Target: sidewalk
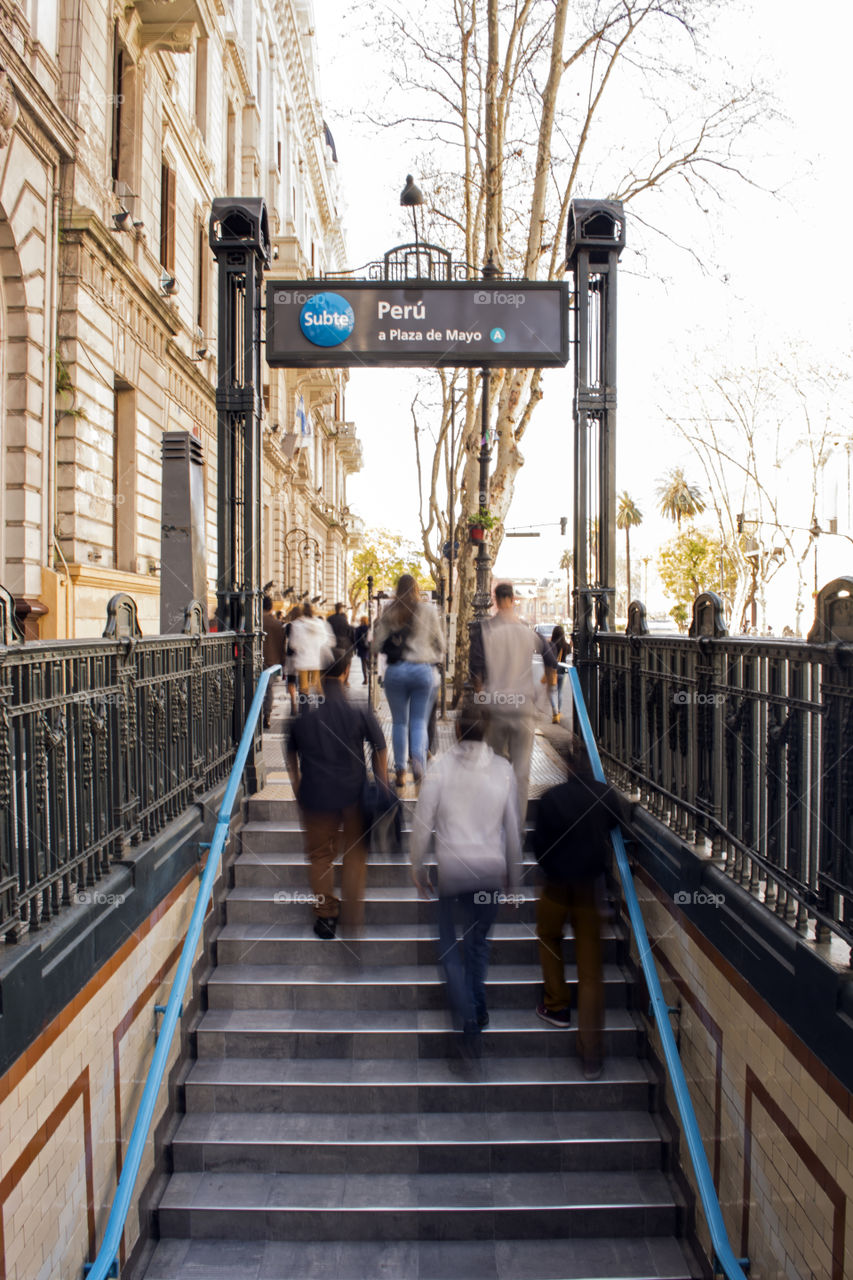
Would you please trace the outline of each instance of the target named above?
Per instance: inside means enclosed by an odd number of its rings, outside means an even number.
[[[279,679],[276,683],[270,729],[263,733],[263,757],[267,772],[267,781],[263,794],[276,799],[292,798],[284,760],[285,737],[290,716],[290,707],[283,680]],[[565,771],[559,751],[561,743],[568,740],[568,734],[562,725],[554,726],[544,716],[537,725],[531,761],[529,798],[535,798],[548,788],[565,780]],[[444,754],[455,741],[454,713],[448,710],[446,720],[437,719],[438,756]],[[389,773],[394,769],[391,754],[391,716],[384,694],[380,689],[377,714],[389,747]],[[353,702],[367,702],[367,689],[353,672],[349,687],[349,696]],[[402,795],[404,799],[415,799],[414,790],[410,781]]]

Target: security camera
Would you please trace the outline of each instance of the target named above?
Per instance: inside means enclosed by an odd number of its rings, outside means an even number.
[[[174,296],[178,291],[178,284],[175,277],[164,272],[161,278],[160,286],[163,293],[169,296]]]
[[[114,213],[112,216],[115,229],[120,231],[129,229],[129,221],[131,216],[129,211],[123,208],[118,212]]]

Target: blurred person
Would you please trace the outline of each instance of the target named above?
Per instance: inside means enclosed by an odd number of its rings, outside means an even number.
[[[521,850],[516,795],[511,765],[494,753],[484,740],[486,725],[482,708],[467,702],[456,721],[456,744],[427,770],[414,811],[411,847],[412,878],[421,896],[428,899],[432,893],[424,862],[434,848],[438,874],[438,915],[440,960],[463,1057],[470,1059],[480,1056],[480,1033],[489,1023],[485,989],[489,933],[497,914],[500,896],[519,886]]]
[[[344,602],[336,602],[332,613],[328,615],[326,619],[335,637],[335,656],[345,656],[350,663],[352,659],[354,640],[354,631],[346,616]]]
[[[296,671],[300,706],[304,706],[311,696],[320,694],[320,675],[334,656],[334,634],[325,620],[314,616],[312,605],[306,601],[301,607],[301,615],[296,617],[291,625],[290,644],[294,652],[294,667]]]
[[[279,665],[284,672],[285,662],[285,641],[284,628],[280,620],[273,612],[273,601],[267,594],[262,597],[263,659],[263,669]],[[275,686],[278,676],[272,676],[268,683],[263,702],[263,728],[270,728]]]
[[[605,870],[611,845],[610,832],[617,823],[629,823],[633,807],[614,786],[596,781],[580,740],[573,738],[567,766],[567,781],[547,790],[539,799],[533,848],[545,878],[537,904],[537,934],[544,985],[544,998],[535,1011],[539,1017],[555,1027],[569,1028],[571,1021],[570,991],[565,979],[562,947],[563,929],[568,918],[572,924],[578,974],[578,1050],[586,1079],[598,1079],[603,1069],[603,1033],[604,999],[598,883]]]
[[[375,716],[367,705],[350,703],[345,687],[350,663],[339,656],[326,665],[322,678],[323,698],[316,707],[303,708],[303,713],[291,721],[287,742],[286,761],[305,836],[305,850],[309,865],[309,880],[316,911],[314,932],[322,941],[334,939],[339,919],[355,935],[360,928],[363,916],[367,848],[362,803],[366,780],[365,743],[370,746],[374,776],[381,789],[388,790],[386,739]],[[335,860],[342,853],[341,899],[335,893]]]
[[[302,606],[296,603],[288,611],[284,621],[285,655],[284,673],[286,684],[286,689],[290,700],[291,714],[295,714],[297,710],[297,684],[298,680],[295,665],[295,651],[292,646],[291,641],[292,624],[296,618],[302,616]]]
[[[407,760],[411,753],[413,780],[420,785],[426,764],[429,714],[436,695],[437,677],[435,665],[443,659],[445,646],[444,631],[438,611],[420,600],[418,588],[413,575],[405,574],[398,581],[394,599],[375,622],[371,648],[375,654],[384,654],[387,662],[384,678],[384,690],[392,716],[392,736],[397,787],[405,784]]]
[[[561,723],[561,712],[562,692],[565,675],[565,665],[571,653],[571,646],[561,625],[557,624],[553,629],[550,639],[550,645],[556,664],[556,668],[546,668],[546,679],[552,712],[552,723]]]
[[[525,822],[529,787],[529,772],[536,716],[544,712],[547,702],[534,682],[532,661],[535,651],[541,655],[546,673],[557,665],[550,647],[541,636],[516,616],[513,588],[510,583],[499,583],[495,589],[496,614],[472,628],[469,665],[476,698],[480,698],[489,710],[487,741],[496,753],[509,759],[514,769],[518,791],[519,822]]]
[[[354,630],[354,648],[361,664],[364,685],[368,684],[369,642],[369,617],[361,616],[358,624]]]

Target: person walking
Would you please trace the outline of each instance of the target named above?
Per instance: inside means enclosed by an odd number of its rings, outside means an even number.
[[[290,700],[291,714],[295,715],[297,711],[298,678],[295,666],[295,651],[291,643],[292,627],[293,623],[297,618],[302,616],[302,607],[299,603],[291,607],[284,620],[285,656],[284,672],[287,692]]]
[[[309,880],[316,911],[314,933],[324,941],[335,937],[339,919],[355,935],[362,923],[367,850],[361,802],[366,780],[365,743],[371,748],[373,773],[380,788],[388,789],[386,740],[376,717],[367,705],[350,703],[345,685],[350,663],[339,656],[326,666],[322,679],[323,699],[290,722],[286,754],[287,767],[300,812],[309,867]],[[335,894],[335,860],[342,853],[341,898]]]
[[[411,846],[411,875],[421,897],[433,895],[424,863],[433,847],[438,868],[438,908],[439,950],[456,1031],[460,1034],[461,1055],[468,1060],[480,1056],[480,1033],[489,1023],[485,984],[488,961],[488,940],[501,897],[519,886],[521,852],[518,815],[512,769],[507,761],[497,756],[485,742],[485,716],[478,706],[466,703],[456,721],[456,744],[443,756],[432,763],[425,776],[414,812]]]
[[[344,602],[337,602],[334,606],[334,611],[328,615],[326,620],[334,635],[336,656],[345,656],[349,663],[352,659],[354,640],[354,631],[346,616]]]
[[[297,677],[300,707],[304,707],[310,696],[320,694],[320,674],[332,659],[334,646],[334,634],[325,620],[314,616],[312,605],[306,601],[302,606],[301,614],[291,624],[290,645],[294,652],[294,665]]]
[[[565,665],[571,652],[571,646],[561,625],[557,624],[553,629],[550,639],[550,645],[556,664],[556,668],[546,668],[546,677],[552,712],[552,723],[561,723],[561,711],[562,691],[565,674]]]
[[[529,772],[536,717],[548,704],[534,682],[532,661],[537,651],[542,658],[546,672],[556,667],[556,660],[550,647],[539,634],[517,618],[512,584],[503,582],[495,588],[496,613],[472,629],[469,663],[475,696],[488,706],[489,714],[487,741],[494,751],[510,760],[514,769],[518,791],[518,807],[521,824],[525,820],[529,787]]]
[[[361,664],[364,685],[368,684],[369,642],[369,617],[361,616],[358,624],[354,630],[354,648]]]
[[[407,760],[411,754],[413,780],[419,785],[424,773],[427,753],[427,725],[437,686],[436,664],[443,660],[445,646],[444,631],[438,612],[420,600],[418,588],[413,576],[405,573],[398,581],[394,599],[375,622],[372,652],[385,655],[388,662],[383,683],[392,718],[392,737],[397,787],[405,785]]]
[[[267,594],[262,597],[263,657],[263,669],[279,665],[284,672],[285,664],[285,641],[284,628],[281,621],[273,611],[273,601]],[[263,725],[265,729],[270,727],[275,687],[278,676],[272,676],[268,683],[263,702]]]
[[[545,878],[537,904],[537,934],[544,985],[543,1000],[536,1009],[537,1016],[554,1026],[568,1028],[571,1022],[570,991],[565,979],[562,945],[563,930],[568,918],[572,922],[578,974],[577,1012],[578,1018],[578,1050],[586,1079],[598,1079],[603,1069],[603,1023],[604,1005],[598,884],[607,864],[610,847],[610,832],[617,823],[629,824],[633,807],[614,786],[596,781],[579,740],[573,739],[567,769],[567,781],[547,790],[539,799],[533,845],[534,851]]]

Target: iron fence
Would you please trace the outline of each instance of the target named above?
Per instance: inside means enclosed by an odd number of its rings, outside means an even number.
[[[54,917],[81,890],[93,887],[125,850],[153,837],[198,798],[228,776],[240,731],[235,719],[235,636],[231,633],[203,634],[197,613],[187,619],[193,634],[140,638],[130,598],[111,603],[112,620],[102,640],[8,643],[0,648],[0,936],[10,943]]]
[[[686,842],[698,844],[725,872],[799,932],[823,943],[833,932],[853,947],[853,640],[852,579],[838,579],[819,594],[816,621],[808,640],[726,636],[719,599],[710,592],[697,599],[690,636],[649,636],[641,605],[632,605],[627,634],[597,634],[597,735],[610,775],[625,788],[639,793],[642,803]]]

